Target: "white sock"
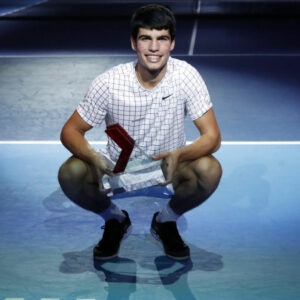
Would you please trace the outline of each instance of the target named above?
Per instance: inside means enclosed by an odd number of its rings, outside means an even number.
[[[157,216],[156,218],[157,222],[162,223],[171,221],[176,222],[180,215],[176,214],[172,209],[168,203]]]
[[[105,222],[111,219],[116,219],[120,222],[124,221],[125,217],[126,217],[124,213],[113,203],[111,203],[111,204],[107,209],[100,213],[99,214],[105,221]]]

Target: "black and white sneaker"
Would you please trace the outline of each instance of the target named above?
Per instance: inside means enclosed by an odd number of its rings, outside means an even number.
[[[156,239],[162,243],[165,253],[169,257],[173,259],[180,260],[184,260],[190,258],[190,251],[189,247],[185,244],[179,234],[177,227],[176,222],[170,222],[160,223],[155,220],[159,212],[156,212],[153,217],[151,225],[151,233],[154,237]]]
[[[103,260],[108,260],[113,258],[117,256],[120,246],[122,240],[125,236],[131,226],[131,222],[128,214],[126,211],[122,210],[126,217],[123,222],[119,222],[118,220],[114,219],[108,220],[105,224],[104,228],[104,232],[102,238],[96,246],[95,246],[93,251],[94,259]]]

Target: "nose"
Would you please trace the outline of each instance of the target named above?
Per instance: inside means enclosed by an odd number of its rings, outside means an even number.
[[[156,40],[152,40],[150,44],[150,51],[154,52],[158,50],[158,41]]]

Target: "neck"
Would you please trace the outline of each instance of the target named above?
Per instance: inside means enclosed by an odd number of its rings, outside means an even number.
[[[141,70],[141,69],[137,63],[135,70],[137,78],[141,85],[147,89],[152,89],[161,81],[164,76],[166,72],[166,65],[163,69],[159,70],[156,70],[152,72],[147,70]]]

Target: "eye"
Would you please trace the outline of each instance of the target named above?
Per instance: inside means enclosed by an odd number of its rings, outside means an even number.
[[[139,39],[143,41],[148,40],[150,40],[150,37],[148,36],[142,35],[144,36],[140,36]]]
[[[169,36],[162,36],[158,38],[158,40],[167,41],[168,41],[170,40]]]

